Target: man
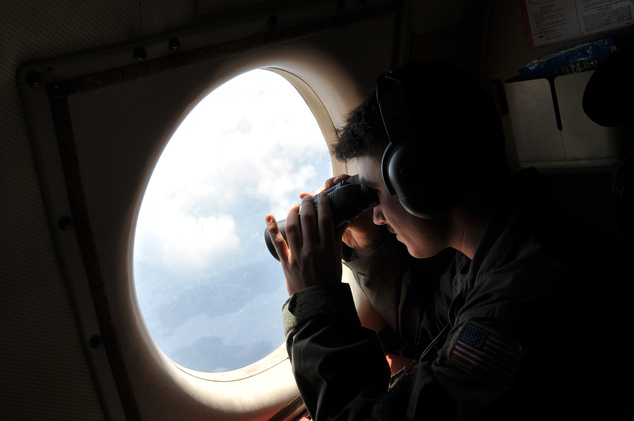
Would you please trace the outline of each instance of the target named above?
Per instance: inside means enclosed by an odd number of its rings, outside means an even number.
[[[284,306],[284,325],[288,351],[301,395],[315,420],[573,419],[577,417],[618,419],[632,392],[616,376],[631,374],[629,358],[619,352],[619,332],[629,328],[618,288],[628,288],[613,241],[597,236],[553,203],[544,192],[534,169],[510,176],[506,160],[500,122],[492,102],[472,80],[448,65],[411,63],[379,78],[376,90],[349,117],[334,151],[339,160],[357,159],[361,182],[378,191],[379,205],[335,233],[328,198],[320,196],[317,216],[309,194],[290,209],[286,222],[287,242],[283,239],[272,216],[267,216],[267,225],[285,274],[290,298]],[[398,344],[360,326],[348,286],[341,283],[341,253],[363,291],[399,339]],[[384,353],[392,347],[418,362],[392,385]],[[346,176],[327,180],[325,189]]]

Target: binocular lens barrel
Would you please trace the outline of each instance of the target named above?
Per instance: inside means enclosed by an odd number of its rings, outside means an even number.
[[[348,179],[343,181],[332,187],[314,196],[313,204],[317,214],[319,196],[325,194],[329,196],[335,228],[338,228],[349,222],[362,212],[377,205],[378,201],[376,191],[358,182],[358,175],[354,175]],[[274,258],[279,259],[267,229],[265,228],[264,233],[265,241],[270,252]],[[283,237],[286,240],[285,220],[278,221],[278,226]]]

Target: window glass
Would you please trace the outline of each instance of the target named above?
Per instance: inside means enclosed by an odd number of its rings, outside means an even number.
[[[298,193],[302,191],[314,192],[331,174],[331,164],[326,142],[312,113],[295,88],[279,74],[259,69],[238,76],[213,91],[189,113],[168,143],[153,173],[143,200],[136,228],[134,248],[134,274],[137,297],[144,320],[155,342],[173,361],[190,369],[208,372],[224,372],[244,367],[264,357],[282,344],[281,306],[288,297],[280,264],[270,254],[263,239],[264,217],[269,212],[283,220],[290,204],[299,201]]]

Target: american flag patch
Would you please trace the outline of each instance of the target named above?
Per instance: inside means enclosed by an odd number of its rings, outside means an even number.
[[[474,322],[467,322],[463,327],[457,340],[454,344],[450,354],[450,358],[469,370],[486,380],[508,389],[513,381],[523,359],[523,352],[519,345]]]

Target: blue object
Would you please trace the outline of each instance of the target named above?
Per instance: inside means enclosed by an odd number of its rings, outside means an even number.
[[[543,58],[539,60],[535,60],[519,70],[520,75],[526,78],[535,78],[547,76],[557,76],[581,72],[596,69],[600,63],[617,49],[610,38],[594,42],[581,45]]]

